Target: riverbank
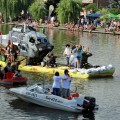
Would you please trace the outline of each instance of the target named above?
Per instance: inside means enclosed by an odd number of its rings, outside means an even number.
[[[91,30],[93,31],[87,30],[79,31],[80,32],[84,32],[95,33],[108,34],[116,35],[120,35],[120,30],[118,33],[117,31],[111,32],[107,32],[106,33],[105,28],[101,28],[99,27],[97,28],[95,29],[97,30]],[[65,30],[69,30],[63,26],[59,26],[57,27],[53,27],[49,29],[54,29]],[[39,28],[47,28],[49,26],[45,25],[40,25]],[[74,31],[77,32],[78,32],[78,31]],[[71,32],[72,32],[72,31],[71,30]]]
[[[106,34],[119,35],[120,35],[120,31],[107,32],[106,33],[105,28],[98,27],[94,30],[90,31],[91,30],[87,30],[79,31],[80,32],[84,32],[95,33]],[[65,30],[69,30],[63,26],[65,25],[61,25],[57,27],[48,27],[48,25],[44,24],[36,26],[36,28],[45,28],[54,29]],[[7,23],[10,25],[22,25],[25,23],[21,23],[16,22],[12,23]],[[77,32],[78,32],[78,31],[74,31]],[[72,31],[71,30],[71,32],[72,32]]]

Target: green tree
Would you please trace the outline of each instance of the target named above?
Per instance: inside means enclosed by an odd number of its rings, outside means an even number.
[[[117,14],[115,15],[120,14],[120,0],[110,0],[110,2],[108,6],[110,13]]]
[[[36,20],[37,20],[44,17],[46,15],[47,11],[46,6],[43,0],[36,0],[29,8],[30,13],[31,13],[33,18]]]
[[[97,4],[96,3],[92,3],[88,5],[85,7],[86,12],[87,11],[92,11],[92,13],[96,13],[98,11]]]
[[[120,0],[110,0],[109,7],[110,8],[115,8],[120,9]]]
[[[32,2],[34,0],[0,0],[0,11],[3,15],[5,22],[7,22],[11,16],[11,18],[13,18],[18,16],[19,14],[20,16],[20,13],[22,10],[27,11],[27,10],[29,6]]]
[[[99,18],[105,21],[106,22],[110,20],[110,18],[108,18],[109,12],[107,9],[104,8],[100,10],[100,13],[103,15]]]
[[[120,14],[120,9],[116,8],[111,8],[110,7],[109,12],[117,15],[118,14]]]
[[[58,2],[57,10],[56,8],[57,17],[60,22],[61,23],[74,22],[76,20],[78,20],[76,19],[80,16],[80,12],[81,10],[82,4],[80,0],[61,0],[59,4]]]

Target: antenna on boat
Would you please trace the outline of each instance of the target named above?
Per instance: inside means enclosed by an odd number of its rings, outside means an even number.
[[[76,85],[75,89],[75,93],[76,93],[78,88],[77,87]]]
[[[24,34],[26,31],[26,25],[24,21]]]
[[[45,83],[45,75],[43,73],[42,85],[43,85],[43,89],[44,89]]]

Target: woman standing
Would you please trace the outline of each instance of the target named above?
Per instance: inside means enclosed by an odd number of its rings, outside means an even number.
[[[52,88],[53,88],[53,95],[61,96],[60,95],[60,85],[62,77],[60,75],[59,77],[59,72],[56,72],[54,76],[53,75],[53,80],[54,80]]]

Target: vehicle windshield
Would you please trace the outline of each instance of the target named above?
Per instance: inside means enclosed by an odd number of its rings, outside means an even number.
[[[46,37],[40,37],[38,38],[37,39],[37,44],[44,43],[48,43],[48,41]]]

